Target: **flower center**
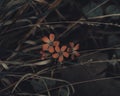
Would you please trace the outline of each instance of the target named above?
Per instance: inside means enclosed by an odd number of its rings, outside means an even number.
[[[68,52],[73,53],[74,51],[74,49],[72,48],[68,50],[70,51]]]
[[[49,42],[49,46],[53,46],[53,42]]]
[[[57,54],[59,54],[59,56],[63,55],[63,52],[61,51]]]

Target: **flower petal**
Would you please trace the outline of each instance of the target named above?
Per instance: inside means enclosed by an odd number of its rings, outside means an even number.
[[[54,58],[58,58],[60,56],[58,55],[60,54],[56,53],[51,56]]]
[[[67,52],[63,52],[64,57],[68,58],[69,57],[69,53]]]
[[[40,53],[43,57],[44,56],[46,55],[44,51],[40,51]]]
[[[60,52],[60,47],[58,46],[55,47],[56,52]]]
[[[51,34],[49,35],[50,41],[54,41],[55,37],[55,35],[53,34]]]
[[[44,60],[45,58],[46,57],[41,57],[40,60]]]
[[[81,55],[76,51],[75,51],[74,55],[78,57],[79,56]]]
[[[58,46],[60,42],[58,41],[54,41],[53,44],[54,46]]]
[[[74,43],[72,42],[68,43],[71,45],[69,46],[73,48],[74,47]]]
[[[47,54],[43,51],[39,52],[41,53],[41,55],[40,59],[43,60],[47,58]]]
[[[53,46],[49,46],[49,47],[48,49],[51,54],[52,52],[53,54],[54,50]]]
[[[63,59],[63,55],[61,55],[58,60],[60,62],[62,62],[64,58]]]
[[[44,50],[40,51],[40,55],[41,54],[45,53],[42,51]]]
[[[74,60],[75,59],[74,55],[71,55],[71,59]]]
[[[42,39],[43,42],[48,43],[50,42],[49,38],[46,36],[45,35]]]
[[[49,44],[44,44],[43,43],[42,48],[43,51],[48,50]]]
[[[67,48],[67,52],[71,53],[72,51],[72,49],[71,48]]]
[[[76,44],[74,48],[72,49],[74,50],[78,50],[79,48],[79,44]]]
[[[65,46],[65,45],[61,47],[61,51],[64,52],[66,50],[67,46]]]

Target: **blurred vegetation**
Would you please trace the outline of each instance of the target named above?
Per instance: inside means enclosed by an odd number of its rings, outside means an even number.
[[[77,95],[80,93],[75,93],[74,85],[78,85],[85,81],[91,82],[88,80],[93,78],[93,82],[98,78],[106,78],[108,79],[119,78],[120,68],[119,61],[120,52],[119,48],[120,44],[120,1],[118,0],[0,0],[0,65],[0,95],[3,96],[85,96],[83,95]],[[58,63],[52,62],[51,58],[44,60],[40,60],[40,56],[41,56],[40,52],[42,43],[41,39],[43,36],[47,36],[51,33],[53,33],[57,36],[57,40],[62,41],[63,45],[68,43],[68,41],[73,41],[80,44],[80,48],[79,52],[81,55],[73,61],[64,61],[62,65]],[[76,75],[77,81],[73,82],[74,74],[81,73],[81,75]],[[93,77],[87,78],[86,72],[88,72],[89,76]],[[75,67],[77,66],[82,66],[81,69]],[[86,71],[80,71],[85,68]],[[100,74],[100,76],[96,77],[97,74]]]

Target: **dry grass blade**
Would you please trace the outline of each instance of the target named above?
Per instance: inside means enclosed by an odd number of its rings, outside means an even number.
[[[82,19],[78,21],[67,21],[53,22],[47,23],[43,23],[43,25],[47,25],[58,24],[66,23],[67,24],[76,24],[74,25],[78,24],[91,26],[96,27],[94,26],[99,26],[103,25],[108,26],[118,27],[119,29],[120,25],[120,24],[115,23],[117,24],[112,23],[108,23],[100,22],[88,21],[84,19]],[[58,38],[59,38],[63,35],[61,33]],[[71,28],[72,28],[72,27],[71,26]],[[70,29],[69,28],[69,30],[70,30]],[[66,32],[67,32],[67,31],[66,30]]]
[[[67,89],[67,96],[70,96],[70,90],[68,86]]]
[[[7,65],[7,64],[0,60],[0,62],[4,69],[8,70],[9,68]]]
[[[26,92],[22,93],[16,93],[17,95],[24,96],[49,96],[47,95],[42,94],[34,93],[36,94],[28,93],[24,93]]]
[[[41,45],[37,45],[37,46],[27,48],[22,51],[24,52],[28,52],[34,50],[42,48],[41,47]]]
[[[16,83],[17,82],[13,83],[5,88],[0,90],[0,94],[1,93],[9,89],[10,88],[12,88]]]
[[[17,55],[17,53],[15,52],[13,52],[12,55],[7,58],[7,60],[9,60],[13,58],[13,57]],[[15,51],[19,51],[20,47],[20,44],[15,50]]]
[[[17,66],[19,67],[32,66],[41,66],[49,64],[51,61],[52,60],[42,60],[44,61],[40,61],[35,63],[30,63],[26,64],[28,63],[24,64]]]
[[[45,65],[51,62],[51,60],[45,60],[38,62],[34,63],[34,65]]]
[[[109,77],[97,79],[90,80],[78,82],[71,83],[72,86],[75,86],[76,85],[88,83],[100,81],[113,79],[117,79],[120,78],[120,76],[116,76],[114,77]],[[68,87],[70,85],[61,85],[63,86],[59,86],[54,88],[50,88],[49,91],[50,91],[61,88]],[[46,92],[48,90],[45,90],[41,92]]]
[[[36,45],[36,42],[31,40],[28,40],[24,42],[27,44],[32,45]]]
[[[47,85],[47,84],[43,78],[42,80],[46,88],[48,95],[49,96],[51,96],[50,91],[47,89],[49,89]]]
[[[107,3],[109,0],[107,0],[105,1],[94,8],[90,10],[87,14],[89,14],[93,12],[98,8]]]
[[[49,3],[44,0],[33,0],[40,3],[41,5],[41,3],[43,4],[47,4]]]
[[[63,0],[55,0],[51,5],[50,3],[49,9],[53,9],[57,7],[61,2]]]
[[[101,19],[109,17],[119,17],[120,15],[120,14],[107,14],[109,15],[105,15],[93,17],[88,18],[89,20],[92,19]]]
[[[10,79],[9,81],[7,78],[2,78],[1,81],[6,84],[9,85],[11,85]]]
[[[31,76],[33,74],[29,73],[27,74],[26,74],[19,79],[19,80],[15,85],[12,90],[12,94],[13,93],[19,84],[27,77]]]
[[[68,86],[63,86],[66,87],[70,87],[71,88],[73,93],[75,92],[75,90],[73,86],[72,87],[71,83],[65,80],[64,80],[53,78],[47,77],[37,76],[34,78],[39,79],[43,78],[41,79],[52,80],[54,81],[66,83]],[[43,93],[44,93],[44,91],[40,92]],[[49,90],[48,88],[47,92]],[[60,86],[59,88],[61,88]]]
[[[66,33],[76,26],[76,23],[77,25],[79,21],[80,22],[83,18],[83,20],[87,20],[86,19],[82,17],[80,18],[75,22],[72,24],[68,25],[67,29],[59,36],[59,38],[66,34]],[[108,2],[110,0],[107,0],[105,1],[99,5],[88,12],[88,14],[89,14],[95,10],[97,9],[95,8],[98,8]]]

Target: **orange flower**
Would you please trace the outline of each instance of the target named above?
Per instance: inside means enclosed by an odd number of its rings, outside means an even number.
[[[65,51],[67,48],[67,46],[62,46],[61,48],[58,46],[56,46],[55,49],[56,53],[55,53],[51,56],[56,59],[58,58],[58,61],[61,62],[64,60],[64,57],[68,58],[69,57],[69,53],[66,51]]]
[[[68,52],[72,53],[71,54],[71,57],[73,61],[75,57],[76,55],[77,57],[80,56],[79,51],[78,53],[79,48],[79,44],[76,44],[76,45],[72,42],[68,43],[70,44],[70,48],[68,48]]]
[[[55,35],[54,34],[50,34],[48,39],[47,35],[46,37],[45,35],[42,39],[42,41],[46,43],[47,44],[43,44],[42,47],[43,51],[46,51],[47,50],[51,53],[55,52],[54,51],[54,46],[58,46],[59,45],[59,41],[54,41],[55,37]]]

